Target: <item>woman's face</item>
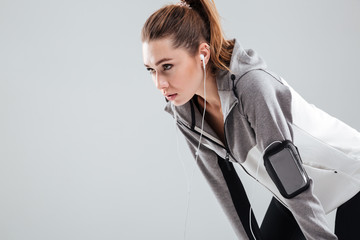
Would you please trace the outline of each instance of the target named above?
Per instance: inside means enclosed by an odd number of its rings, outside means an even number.
[[[196,94],[203,90],[203,76],[202,63],[199,55],[191,56],[184,48],[173,48],[170,37],[157,40],[152,40],[148,42],[143,42],[143,60],[146,67],[151,75],[155,85],[167,99],[177,106],[183,105],[187,102]]]

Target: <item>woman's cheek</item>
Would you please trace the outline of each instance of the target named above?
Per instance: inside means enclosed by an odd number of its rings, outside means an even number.
[[[170,75],[169,77],[171,81],[172,85],[177,86],[181,86],[183,83],[183,79],[187,77],[183,74],[183,72],[176,70],[178,69],[173,69],[173,70]]]

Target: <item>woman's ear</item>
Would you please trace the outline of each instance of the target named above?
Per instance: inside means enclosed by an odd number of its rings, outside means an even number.
[[[199,59],[202,60],[200,56],[201,55],[205,56],[204,57],[205,65],[207,64],[210,58],[210,47],[207,43],[203,42],[202,42],[199,47]]]

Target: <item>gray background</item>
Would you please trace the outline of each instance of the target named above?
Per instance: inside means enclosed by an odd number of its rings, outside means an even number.
[[[50,1],[0,0],[0,240],[97,239],[183,239],[187,197],[186,174],[190,175],[194,165],[181,134],[177,139],[173,119],[163,111],[165,100],[154,86],[143,65],[140,38],[141,27],[149,15],[168,1],[159,0],[145,1],[118,1],[110,0],[94,1],[74,0]],[[270,69],[279,74],[308,101],[359,130],[360,126],[359,104],[360,70],[360,0],[244,1],[217,0],[217,5],[227,38],[237,38],[245,48],[253,48],[265,59]],[[191,194],[187,239],[236,239],[233,231],[200,172],[195,170]],[[271,196],[250,179],[237,167],[245,183],[257,217],[260,222]],[[333,228],[333,213],[328,219]]]

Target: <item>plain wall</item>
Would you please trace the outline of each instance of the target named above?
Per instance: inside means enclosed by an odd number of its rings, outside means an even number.
[[[187,175],[192,175],[193,160],[181,135],[176,136],[174,121],[164,110],[165,100],[153,84],[143,65],[140,35],[141,28],[148,15],[170,1],[59,0],[55,1],[35,0],[0,0],[0,239],[7,240],[150,239],[183,239],[187,202]],[[228,38],[237,38],[245,48],[252,48],[264,58],[270,69],[280,75],[309,102],[360,131],[359,96],[360,78],[360,0],[311,0],[296,1],[274,0],[241,1],[219,0],[216,3],[222,19],[225,33]],[[187,239],[236,239],[232,229],[201,173],[196,168],[192,182],[187,234]],[[254,182],[237,167],[246,187],[256,215],[260,223],[271,197],[267,191]],[[334,214],[330,214],[329,223],[333,229]]]

